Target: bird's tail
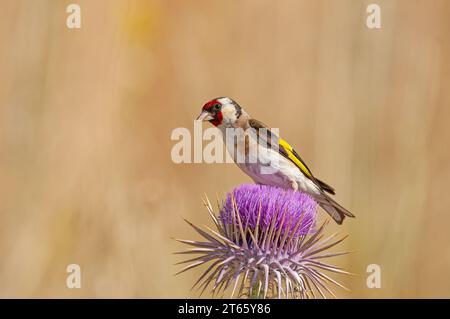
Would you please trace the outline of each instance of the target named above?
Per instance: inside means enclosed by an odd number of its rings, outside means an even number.
[[[316,200],[321,207],[330,215],[337,224],[342,224],[343,221],[346,216],[351,217],[356,217],[352,213],[343,207],[330,197],[329,196],[325,194],[321,194],[320,196],[316,196]]]

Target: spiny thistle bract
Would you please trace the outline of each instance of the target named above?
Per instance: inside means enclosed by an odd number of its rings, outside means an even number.
[[[207,232],[187,221],[203,238],[202,241],[176,239],[180,242],[195,247],[177,254],[195,254],[200,255],[177,264],[189,264],[176,274],[207,264],[209,265],[193,286],[200,288],[202,294],[209,286],[214,296],[220,293],[224,294],[229,287],[232,296],[254,298],[315,298],[319,296],[325,298],[329,295],[336,297],[330,286],[335,285],[347,289],[329,276],[328,272],[345,274],[349,273],[340,268],[323,262],[324,259],[345,254],[348,252],[326,253],[328,249],[343,241],[346,237],[339,238],[335,235],[324,238],[323,231],[325,223],[317,229],[315,228],[316,204],[309,195],[275,187],[259,185],[241,185],[228,195],[223,204],[218,203],[219,209],[217,217],[210,202],[207,197],[204,203],[215,225],[216,231],[206,226]]]

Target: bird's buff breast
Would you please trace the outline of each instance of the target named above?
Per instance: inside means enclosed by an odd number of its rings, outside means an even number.
[[[255,183],[280,187],[286,189],[292,189],[292,183],[294,180],[299,190],[312,194],[318,193],[317,186],[301,173],[299,169],[285,159],[281,157],[278,163],[272,162],[271,166],[272,173],[267,173],[267,165],[260,163],[236,163],[241,169],[243,171],[255,181]]]
[[[250,163],[242,164],[236,163],[241,169],[243,171],[257,183],[262,184],[276,186],[284,188],[290,188],[291,184],[289,180],[279,171],[272,173],[261,173],[262,169],[265,169],[264,165],[257,163]]]
[[[292,188],[292,182],[295,181],[298,189],[308,192],[315,193],[317,190],[314,184],[306,177],[302,173],[292,162],[280,155],[277,149],[268,148],[257,143],[258,142],[246,133],[238,139],[228,140],[223,133],[225,145],[228,151],[240,169],[253,179],[256,183],[281,187],[287,189]]]
[[[297,167],[296,167],[289,161],[283,157],[275,150],[269,150],[266,148],[260,148],[256,158],[249,156],[245,156],[245,162],[243,163],[236,162],[240,169],[248,175],[257,183],[285,188],[292,188],[292,181],[296,181],[300,189],[307,191],[308,187],[304,181],[306,179]]]

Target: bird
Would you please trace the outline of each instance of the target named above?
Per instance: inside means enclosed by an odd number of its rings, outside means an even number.
[[[336,202],[330,195],[335,195],[335,188],[315,177],[305,162],[290,144],[278,136],[278,132],[250,116],[239,104],[229,97],[217,97],[203,105],[201,113],[196,120],[210,123],[221,131],[226,148],[239,168],[258,184],[275,186],[285,189],[291,189],[295,191],[301,191],[310,195],[332,218],[338,224],[342,224],[345,217],[356,217],[351,212]]]

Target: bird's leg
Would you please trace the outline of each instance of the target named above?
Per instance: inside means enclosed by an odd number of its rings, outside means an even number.
[[[294,191],[298,191],[298,183],[295,181],[291,181],[291,187]]]
[[[258,182],[255,181],[256,185],[260,186],[261,187],[265,184]]]

